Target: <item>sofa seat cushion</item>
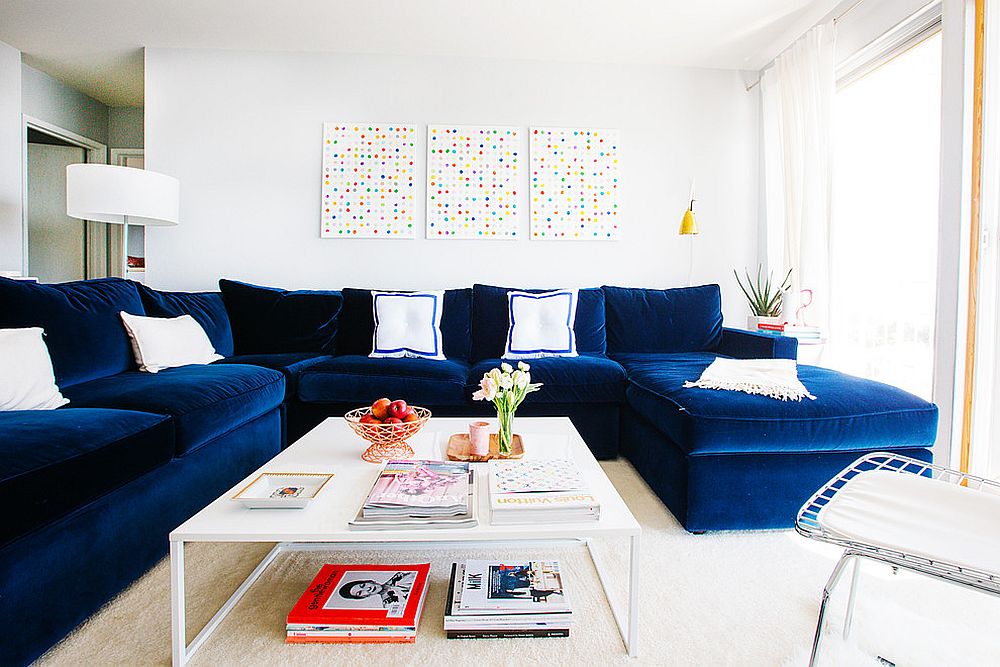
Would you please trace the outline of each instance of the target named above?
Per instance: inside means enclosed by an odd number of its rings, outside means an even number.
[[[332,359],[334,357],[325,354],[309,352],[295,352],[289,353],[254,354],[240,355],[220,360],[214,363],[221,365],[230,364],[241,364],[259,366],[272,369],[281,372],[285,378],[285,395],[286,399],[297,396],[298,378],[302,371],[318,363]]]
[[[314,403],[337,403],[361,406],[368,405],[380,397],[405,400],[417,406],[444,406],[465,404],[464,393],[469,365],[459,360],[434,360],[410,358],[371,358],[360,355],[343,355],[311,366],[300,373],[298,395],[300,401]]]
[[[284,397],[284,379],[280,372],[256,366],[215,364],[206,366],[196,365],[166,369],[154,375],[136,371],[75,385],[67,390],[72,407],[99,407],[137,410],[169,415],[174,418],[176,435],[176,455],[180,456],[200,447],[209,441],[268,412],[281,404]]]
[[[81,506],[168,462],[172,458],[174,449],[173,424],[168,416],[133,411],[66,407],[58,410],[0,412],[0,503],[4,508],[4,521],[0,522],[0,544],[4,544]]]
[[[784,401],[738,392],[683,387],[685,380],[696,380],[716,356],[709,353],[614,356],[628,371],[629,385],[625,395],[629,405],[690,454],[710,454],[764,452],[805,452],[890,450],[932,445],[935,439],[938,413],[935,405],[895,387],[818,367],[798,365],[799,378],[817,400]]]
[[[540,382],[543,386],[525,399],[525,403],[619,403],[623,401],[627,381],[625,369],[615,361],[599,355],[583,355],[576,357],[552,357],[528,360],[532,382]],[[475,363],[470,370],[466,390],[468,398],[479,387],[479,383],[485,373],[507,362],[515,366],[517,362],[498,359],[489,359]]]

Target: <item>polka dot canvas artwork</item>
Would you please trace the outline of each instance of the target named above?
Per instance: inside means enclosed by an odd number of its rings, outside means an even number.
[[[619,188],[619,139],[617,130],[597,129],[531,127],[530,131],[530,165],[529,192],[531,212],[530,236],[532,240],[608,241],[620,239]]]
[[[519,183],[518,179],[522,149],[522,130],[510,127],[429,125],[428,129],[427,162],[426,234],[428,239],[520,239]]]
[[[324,123],[323,154],[323,176],[321,192],[321,236],[327,238],[376,238],[411,239],[415,237],[414,207],[416,126],[392,124],[352,123]]]

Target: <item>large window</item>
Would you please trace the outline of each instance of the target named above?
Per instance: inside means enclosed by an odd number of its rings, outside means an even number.
[[[829,340],[823,362],[843,371],[893,384],[926,398],[931,398],[934,362],[934,325],[937,253],[941,87],[941,36],[939,31],[839,89],[835,102],[833,216],[831,224],[831,310]]]

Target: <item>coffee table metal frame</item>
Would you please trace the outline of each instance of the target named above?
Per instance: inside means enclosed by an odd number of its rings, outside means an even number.
[[[172,662],[175,666],[185,665],[217,628],[278,555],[286,552],[384,550],[480,548],[500,546],[549,547],[583,543],[587,548],[629,657],[638,656],[638,562],[641,528],[566,418],[525,418],[518,421],[519,429],[534,440],[568,436],[570,450],[602,505],[602,520],[592,523],[509,526],[490,526],[484,485],[480,484],[480,525],[471,529],[442,529],[398,531],[348,531],[344,521],[332,539],[324,539],[322,529],[301,530],[303,521],[282,522],[281,517],[293,518],[297,510],[245,510],[230,502],[231,492],[223,495],[170,534]],[[186,642],[185,544],[192,542],[235,542],[276,543],[190,643]],[[356,488],[370,487],[378,468],[366,463],[367,471],[353,464],[360,451],[343,423],[329,419],[248,477],[267,471],[286,471],[290,464],[301,471],[303,460],[318,451],[333,451],[332,438],[348,451],[330,465],[322,459],[313,463],[335,473],[333,488],[350,480]],[[593,538],[625,539],[628,543],[628,579],[623,604],[617,604],[605,566],[592,547]],[[432,419],[433,428],[418,435],[413,442],[418,456],[427,457],[447,441],[447,435],[467,424],[467,419]],[[365,493],[351,492],[348,510],[352,516]],[[260,523],[272,523],[274,529],[246,523],[250,515],[260,517]],[[342,474],[337,463],[346,462],[358,475]]]

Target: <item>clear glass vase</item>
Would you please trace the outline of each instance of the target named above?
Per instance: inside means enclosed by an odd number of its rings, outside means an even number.
[[[513,435],[514,411],[498,411],[499,430],[498,435],[498,452],[501,457],[507,456],[511,453],[513,441]]]

